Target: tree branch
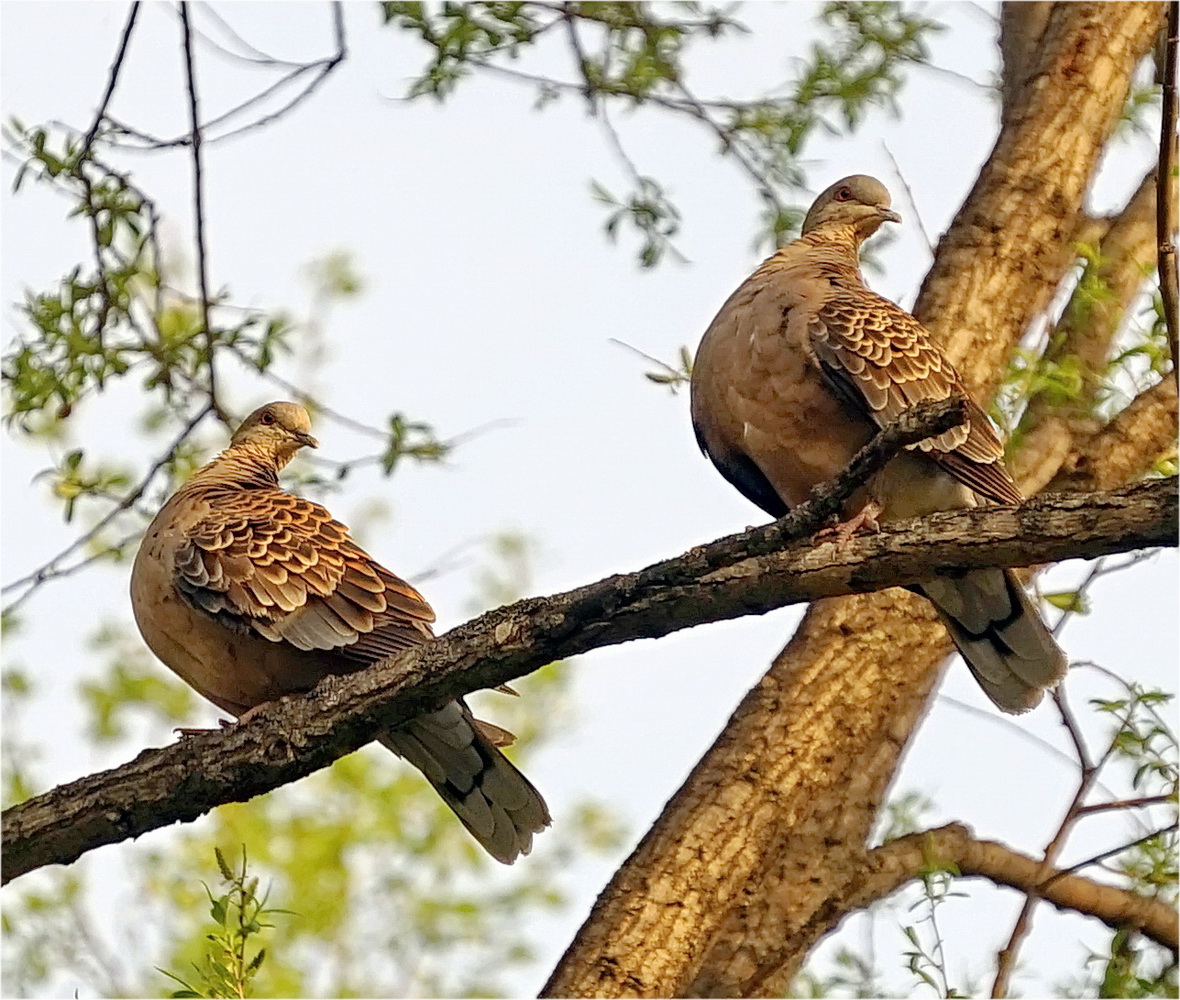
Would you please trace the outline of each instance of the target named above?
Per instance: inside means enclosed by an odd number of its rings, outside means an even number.
[[[936,572],[1094,556],[1148,546],[1176,544],[1177,500],[1174,482],[1158,481],[1107,494],[1046,496],[1019,508],[994,507],[942,513],[841,542],[793,542],[790,518],[691,550],[683,556],[552,597],[530,599],[493,611],[408,654],[353,675],[328,678],[311,693],[271,703],[247,724],[192,737],[167,748],[146,751],[127,765],[74,782],[4,811],[3,877],[5,881],[48,863],[68,863],[95,846],[120,841],[176,821],[190,821],[218,804],[247,799],[306,775],[370,741],[375,733],[468,692],[505,683],[556,660],[632,639],[657,637],[698,624],[765,612],[793,603],[918,581]]]
[[[101,126],[106,118],[108,108],[117,84],[139,12],[140,0],[134,0],[131,5],[127,21],[124,28],[116,55],[110,70],[106,87],[93,121],[83,139],[78,161],[80,163],[87,158]]]
[[[997,842],[976,839],[968,827],[954,822],[938,828],[903,836],[867,852],[842,899],[835,899],[814,919],[826,927],[894,893],[932,869],[949,871],[961,878],[985,878],[996,884],[1031,893],[1061,909],[1074,911],[1098,919],[1113,928],[1131,927],[1165,947],[1177,948],[1177,921],[1174,909],[1161,901],[1052,868],[1044,878],[1040,862]],[[766,960],[750,980],[756,988],[776,974],[783,961],[782,954]]]
[[[867,879],[857,902],[857,909],[893,891],[932,865],[954,865],[963,877],[979,877],[1026,892],[1031,892],[1060,909],[1071,910],[1097,918],[1113,928],[1132,926],[1162,946],[1177,949],[1177,919],[1174,909],[1159,900],[1055,870],[1046,878],[1039,878],[1040,862],[997,842],[975,839],[970,830],[959,823],[900,838],[869,852],[874,877]]]
[[[1176,225],[1178,152],[1177,145],[1177,49],[1180,33],[1180,4],[1173,0],[1168,5],[1167,24],[1165,36],[1164,76],[1162,84],[1161,134],[1157,176],[1158,190],[1156,220],[1158,244],[1158,270],[1164,318],[1173,366],[1173,379],[1180,379],[1178,338],[1180,323],[1180,289],[1178,283],[1174,229]]]
[[[1079,491],[1108,489],[1141,476],[1165,451],[1175,446],[1177,427],[1177,386],[1175,380],[1165,379],[1141,394],[1105,426],[1077,441],[1057,474],[1046,488],[1052,491]]]
[[[1157,203],[1157,176],[1154,168],[1147,172],[1131,197],[1112,222],[1101,240],[1095,243],[1098,259],[1087,268],[1104,292],[1097,298],[1088,283],[1080,281],[1050,338],[1044,356],[1046,360],[1059,361],[1071,356],[1078,360],[1085,383],[1077,398],[1063,404],[1053,402],[1052,393],[1043,393],[1034,397],[1022,425],[1031,428],[1051,414],[1063,412],[1071,425],[1080,429],[1093,411],[1100,390],[1105,383],[1111,350],[1127,310],[1143,287],[1156,254],[1158,239],[1155,222]]]

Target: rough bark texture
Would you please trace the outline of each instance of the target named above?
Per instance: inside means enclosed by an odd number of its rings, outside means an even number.
[[[903,837],[866,852],[862,863],[850,877],[846,894],[830,900],[808,925],[802,926],[799,936],[815,941],[829,925],[895,892],[931,868],[957,868],[961,878],[981,878],[1026,892],[1036,888],[1040,897],[1061,910],[1070,910],[1097,918],[1113,928],[1133,928],[1165,947],[1177,948],[1177,919],[1175,910],[1162,901],[1052,869],[1044,873],[1041,863],[1000,843],[976,839],[964,825],[952,824]],[[784,959],[774,954],[747,978],[752,993],[760,994],[763,981],[776,976]]]
[[[871,823],[914,727],[925,709],[950,645],[926,603],[898,590],[813,604],[795,636],[735,713],[730,724],[605,891],[543,991],[546,996],[782,996],[814,940],[833,927],[864,861]],[[1083,221],[1082,198],[1126,97],[1133,68],[1153,42],[1165,15],[1161,4],[1052,4],[1037,45],[1021,46],[1010,32],[1004,93],[1010,96],[999,138],[970,195],[940,244],[914,313],[944,343],[976,395],[992,393],[1013,345],[1051,298],[1074,260],[1069,241]],[[1100,468],[1109,438],[1096,442],[1088,467]],[[1141,470],[1149,461],[1141,450],[1121,468]],[[1057,440],[1055,454],[1063,459],[1073,444]],[[1034,462],[1042,482],[1054,472]]]
[[[1020,3],[1002,3],[1000,11],[999,45],[1002,63],[1001,86],[1002,118],[1007,120],[1013,109],[1020,106],[1023,86],[1030,76],[1029,69],[1035,58],[1054,5],[1050,0],[1030,0]]]
[[[1049,497],[1021,508],[950,512],[844,542],[798,543],[768,549],[782,522],[695,549],[681,558],[551,597],[520,602],[480,617],[410,654],[347,677],[330,678],[309,694],[270,704],[248,723],[192,737],[164,749],[146,751],[127,765],[73,782],[5,810],[3,829],[3,881],[49,863],[68,863],[95,846],[121,841],[176,821],[189,821],[223,802],[241,801],[308,774],[371,740],[376,732],[467,692],[507,682],[555,660],[628,639],[663,635],[696,624],[765,611],[822,595],[924,578],[937,566],[945,569],[1101,554],[1175,542],[1178,503],[1174,490],[1158,484],[1106,495]]]
[[[1161,456],[1175,450],[1177,427],[1177,386],[1174,380],[1166,379],[1140,395],[1106,426],[1075,441],[1069,455],[1047,488],[1054,491],[1080,491],[1109,489],[1113,485],[1131,481],[1150,469]]]

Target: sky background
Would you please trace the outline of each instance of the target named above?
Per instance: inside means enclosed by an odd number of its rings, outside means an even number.
[[[367,291],[320,317],[318,362],[279,370],[350,417],[375,425],[396,409],[450,437],[496,422],[436,466],[404,465],[391,480],[357,473],[328,502],[340,520],[365,522],[364,544],[390,568],[412,579],[458,543],[508,529],[525,531],[538,545],[532,592],[550,594],[646,565],[765,519],[706,462],[693,440],[685,393],[674,396],[642,378],[649,364],[610,341],[616,338],[667,361],[697,342],[721,303],[756,265],[757,197],[743,174],[699,125],[648,110],[611,116],[633,161],[664,183],[684,216],[677,245],[688,261],[640,272],[628,234],[615,246],[602,235],[605,211],[590,198],[591,178],[618,192],[628,184],[598,122],[572,97],[538,111],[528,87],[487,76],[465,83],[445,105],[398,100],[426,57],[406,37],[380,26],[375,4],[346,4],[349,60],[299,111],[261,132],[206,148],[210,281],[239,304],[308,315],[307,263],[339,249],[351,253]],[[573,661],[578,724],[539,751],[527,768],[562,824],[564,806],[588,795],[614,804],[632,834],[616,856],[586,860],[572,874],[574,907],[538,929],[539,961],[517,984],[534,994],[602,888],[792,632],[802,609],[792,608],[590,653]],[[904,220],[870,284],[908,308],[932,257],[915,215],[936,241],[970,189],[995,137],[998,109],[985,86],[998,68],[991,6],[933,2],[924,11],[949,26],[933,43],[935,69],[911,70],[899,119],[876,111],[854,137],[819,137],[805,161],[812,194],[849,172],[872,173],[885,181]],[[930,822],[963,821],[981,835],[1035,853],[1056,828],[1075,786],[1071,767],[1022,734],[1067,747],[1056,713],[1044,706],[1015,724],[998,715],[956,660],[911,746],[894,791],[921,790],[939,805]],[[105,621],[130,621],[124,564],[53,582],[25,606],[26,627],[4,654],[34,672],[39,692],[26,724],[51,744],[39,772],[48,787],[121,762],[69,738],[82,725],[75,687],[99,668],[88,640]],[[92,119],[127,12],[125,4],[6,3],[0,12],[3,113],[30,123],[57,119],[84,130]],[[1071,621],[1061,640],[1067,652],[1145,684],[1175,689],[1176,560],[1172,550],[1095,585],[1093,614]],[[785,82],[818,29],[815,5],[760,3],[740,11],[751,33],[704,45],[688,63],[690,83],[700,96],[754,96]],[[89,254],[84,225],[65,222],[62,198],[32,183],[12,197],[13,164],[5,161],[2,244],[5,340],[23,329],[13,305],[27,288],[45,288]],[[187,128],[175,9],[146,4],[112,112],[153,134],[176,134]],[[45,451],[8,436],[3,449],[3,581],[38,567],[75,535],[34,476],[49,465]],[[951,900],[940,914],[954,978],[987,975],[1021,902],[1014,892],[974,887],[972,900]],[[332,50],[326,4],[235,3],[216,6],[242,37],[281,57],[309,60]],[[1029,993],[1075,974],[1101,932],[1080,918],[1041,914],[1027,950]],[[71,442],[107,454],[145,448],[134,427],[142,398],[135,378],[76,412]],[[166,237],[180,256],[191,246],[188,153],[130,156],[137,181],[163,205]],[[1104,166],[1092,209],[1110,211],[1134,188],[1155,154],[1150,139],[1132,136]],[[230,108],[267,80],[199,50],[198,70],[204,116]],[[469,566],[423,584],[443,631],[465,620],[472,584]],[[1078,860],[1125,840],[1125,820],[1093,818],[1082,825],[1062,860]],[[315,429],[324,456],[341,459],[364,453],[369,442],[344,426],[322,419]],[[231,400],[241,413],[283,394],[261,382],[235,378]],[[877,948],[891,977],[904,986],[901,933],[878,928]],[[1113,689],[1081,669],[1068,678],[1073,705]],[[526,68],[570,75],[565,51],[549,49]],[[1088,569],[1078,563],[1053,570],[1045,589],[1072,587]],[[96,851],[88,863],[103,866],[135,844]],[[387,507],[386,520],[364,519],[376,497]],[[917,202],[905,198],[890,153]]]

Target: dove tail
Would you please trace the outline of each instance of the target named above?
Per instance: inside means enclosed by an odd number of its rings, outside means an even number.
[[[1053,687],[1064,675],[1068,665],[1064,654],[1041,619],[1018,580],[1009,569],[990,568],[971,571],[958,577],[942,576],[922,583],[919,590],[935,605],[954,642],[984,692],[1002,711],[1018,715],[1038,705],[1045,690]]]
[[[542,795],[496,747],[512,740],[505,731],[476,720],[462,702],[455,701],[434,712],[419,716],[378,738],[383,745],[419,768],[468,830],[492,857],[507,865],[531,851],[533,834],[542,831],[551,821]]]

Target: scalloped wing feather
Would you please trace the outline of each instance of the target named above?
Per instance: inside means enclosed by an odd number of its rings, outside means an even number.
[[[420,643],[430,636],[434,612],[415,589],[370,558],[320,504],[277,490],[252,490],[225,497],[194,526],[175,553],[175,582],[179,591],[193,606],[216,616],[230,627],[250,629],[272,641],[289,643],[302,650],[333,650],[355,661],[370,662]]]
[[[1019,504],[1023,498],[1002,464],[1003,446],[989,419],[968,395],[952,365],[918,321],[890,301],[863,289],[833,293],[812,319],[808,330],[815,357],[835,391],[843,398],[854,403],[878,425],[882,427],[919,402],[943,400],[957,392],[968,398],[968,419],[965,424],[911,447],[921,450],[962,483],[993,502]]]

